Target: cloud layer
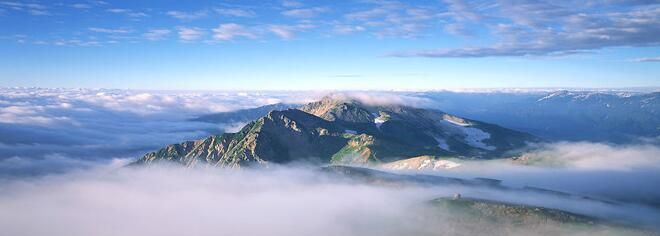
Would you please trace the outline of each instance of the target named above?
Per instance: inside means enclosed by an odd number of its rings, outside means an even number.
[[[106,162],[116,159],[136,158],[148,151],[164,145],[202,137],[228,130],[235,131],[238,124],[214,124],[186,121],[201,114],[253,107],[281,102],[293,103],[308,100],[311,96],[300,94],[292,95],[284,93],[198,92],[175,92],[75,89],[2,88],[0,92],[0,133],[12,135],[0,136],[0,175],[33,174],[43,170],[54,171],[71,167],[90,166],[99,161]]]
[[[542,235],[554,232],[585,234],[617,234],[614,229],[584,227],[578,230],[559,228],[551,224],[534,226],[497,224],[485,220],[475,221],[456,221],[447,209],[429,204],[430,199],[449,196],[458,191],[467,196],[498,200],[562,205],[574,211],[595,214],[621,214],[633,220],[657,216],[657,211],[629,206],[615,206],[589,201],[559,199],[550,195],[526,193],[511,193],[490,189],[476,189],[458,186],[417,187],[411,186],[400,188],[345,182],[306,169],[290,168],[277,168],[266,170],[221,171],[216,169],[186,169],[157,166],[149,168],[119,168],[110,166],[85,171],[21,181],[0,181],[0,187],[5,194],[0,195],[0,227],[5,235],[179,235],[184,234],[207,235],[227,234],[233,235],[436,235],[440,231],[451,235],[464,234],[506,233],[510,235]]]

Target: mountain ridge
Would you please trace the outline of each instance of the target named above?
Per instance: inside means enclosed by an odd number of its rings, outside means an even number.
[[[238,132],[211,136],[204,139],[173,144],[154,152],[148,153],[137,161],[138,165],[161,161],[173,161],[190,167],[201,163],[214,166],[236,167],[274,163],[286,163],[299,161],[326,164],[367,165],[377,163],[384,163],[422,156],[472,158],[481,159],[505,157],[507,153],[525,147],[527,143],[539,141],[536,137],[528,134],[477,121],[454,116],[441,111],[416,108],[400,105],[370,105],[354,99],[339,99],[335,97],[326,97],[318,101],[303,105],[297,109],[273,110],[266,115],[247,124]]]

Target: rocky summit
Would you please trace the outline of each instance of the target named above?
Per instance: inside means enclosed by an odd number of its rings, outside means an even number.
[[[319,101],[307,104],[295,109],[274,110],[244,126],[239,132],[216,135],[203,139],[170,145],[154,152],[148,153],[138,160],[135,164],[146,164],[161,161],[171,161],[188,166],[203,165],[230,167],[261,165],[268,163],[281,163],[300,162],[322,164],[375,165],[405,160],[422,156],[426,159],[437,160],[445,158],[459,158],[482,159],[507,157],[531,143],[540,141],[534,136],[495,125],[455,116],[438,110],[417,108],[403,105],[375,105],[352,99],[329,96]]]

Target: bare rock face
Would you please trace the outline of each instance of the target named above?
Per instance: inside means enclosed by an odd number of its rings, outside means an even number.
[[[200,140],[173,144],[156,151],[147,154],[138,160],[135,164],[147,164],[160,161],[170,161],[188,166],[203,165],[230,167],[261,165],[272,163],[307,162],[323,164],[350,164],[369,165],[396,161],[423,156],[469,158],[492,158],[505,157],[511,152],[539,139],[528,134],[511,130],[494,125],[450,115],[440,111],[423,109],[399,105],[381,106],[370,106],[354,100],[327,97],[319,101],[308,104],[297,109],[275,110],[243,127],[239,132],[211,136]]]

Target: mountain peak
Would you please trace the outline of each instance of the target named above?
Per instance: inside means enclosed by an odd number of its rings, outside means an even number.
[[[324,97],[319,101],[307,104],[299,108],[301,110],[329,121],[338,121],[356,123],[371,123],[375,118],[373,114],[367,110],[365,106],[357,100],[340,94],[333,94]]]

